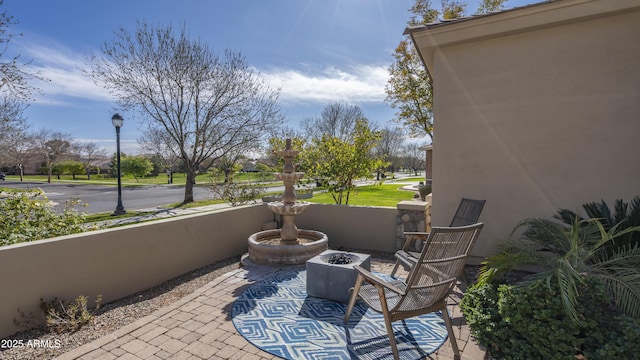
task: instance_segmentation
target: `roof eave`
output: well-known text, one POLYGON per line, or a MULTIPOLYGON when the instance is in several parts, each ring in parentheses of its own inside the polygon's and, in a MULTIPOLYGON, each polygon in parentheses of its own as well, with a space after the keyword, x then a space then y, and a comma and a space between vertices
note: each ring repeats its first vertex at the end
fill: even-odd
POLYGON ((600 17, 622 12, 635 11, 640 11, 640 2, 636 0, 550 0, 544 2, 528 5, 499 12, 463 18, 446 22, 434 23, 416 27, 408 27, 404 33, 410 36, 427 69, 432 70, 434 53, 437 48, 529 31, 533 29, 554 26, 565 23, 576 22, 595 17, 600 17))

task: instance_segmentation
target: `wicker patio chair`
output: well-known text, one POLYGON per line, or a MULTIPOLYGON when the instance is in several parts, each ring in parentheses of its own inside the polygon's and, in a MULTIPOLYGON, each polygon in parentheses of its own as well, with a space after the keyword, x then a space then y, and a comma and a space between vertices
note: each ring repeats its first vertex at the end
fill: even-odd
POLYGON ((357 299, 361 299, 372 309, 383 314, 390 341, 390 345, 395 359, 400 359, 392 326, 392 322, 436 311, 441 311, 447 330, 455 358, 459 360, 459 351, 446 305, 448 295, 455 285, 464 268, 466 260, 484 224, 479 223, 462 227, 434 227, 426 240, 423 250, 408 275, 406 282, 401 280, 386 281, 359 266, 353 266, 358 274, 344 319, 347 323, 357 299))
MULTIPOLYGON (((423 241, 428 237, 429 233, 425 232, 404 232, 404 236, 407 237, 403 246, 403 248, 395 253, 396 261, 395 265, 391 273, 392 277, 395 274, 401 264, 411 268, 420 254, 420 249, 416 249, 414 243, 417 239, 423 241)), ((472 224, 477 223, 483 208, 486 200, 478 200, 462 198, 458 208, 449 226, 452 227, 469 225, 472 224)))

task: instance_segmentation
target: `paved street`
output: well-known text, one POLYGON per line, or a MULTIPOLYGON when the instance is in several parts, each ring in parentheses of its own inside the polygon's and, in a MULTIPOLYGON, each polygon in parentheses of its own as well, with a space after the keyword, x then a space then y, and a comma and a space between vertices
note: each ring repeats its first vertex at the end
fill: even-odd
MULTIPOLYGON (((110 212, 114 210, 117 204, 117 187, 113 185, 101 185, 64 182, 66 183, 50 183, 43 182, 6 180, 0 182, 0 187, 23 189, 33 189, 40 188, 45 192, 49 200, 57 204, 60 209, 67 200, 79 199, 88 205, 79 209, 88 214, 110 212)), ((125 210, 145 210, 180 202, 184 199, 184 185, 145 185, 143 186, 123 186, 122 191, 122 200, 125 210)), ((195 184, 194 189, 194 197, 196 201, 213 199, 213 194, 206 184, 195 184)), ((267 188, 267 192, 274 192, 283 191, 283 186, 267 188)), ((410 176, 406 174, 396 174, 395 181, 402 182, 403 178, 410 176)), ((360 181, 355 184, 359 186, 370 184, 374 181, 360 181)), ((386 180, 387 184, 393 180, 386 180)))
MULTIPOLYGON (((71 199, 79 199, 88 205, 80 210, 89 214, 113 211, 117 204, 117 187, 106 185, 93 185, 62 183, 31 182, 7 181, 0 182, 1 187, 28 189, 41 188, 46 194, 49 200, 61 205, 71 199)), ((180 202, 184 199, 184 185, 151 185, 148 186, 122 187, 122 194, 123 204, 126 210, 135 210, 153 208, 164 205, 180 202)), ((205 185, 195 185, 194 190, 194 199, 199 200, 212 199, 212 194, 205 185)))

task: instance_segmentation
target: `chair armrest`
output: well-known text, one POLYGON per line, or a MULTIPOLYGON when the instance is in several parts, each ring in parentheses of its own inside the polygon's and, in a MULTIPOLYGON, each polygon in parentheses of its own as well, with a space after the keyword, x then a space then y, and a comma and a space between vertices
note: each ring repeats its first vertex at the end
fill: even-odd
POLYGON ((411 247, 416 238, 422 238, 424 241, 429 235, 429 233, 425 232, 404 232, 404 236, 407 237, 403 246, 402 250, 407 251, 411 250, 411 247))
POLYGON ((384 280, 358 265, 354 265, 353 267, 358 273, 361 276, 369 283, 375 286, 382 286, 400 295, 405 295, 405 291, 401 290, 396 286, 389 282, 384 280))
POLYGON ((404 235, 407 236, 419 236, 428 237, 429 233, 427 232, 404 232, 404 235))

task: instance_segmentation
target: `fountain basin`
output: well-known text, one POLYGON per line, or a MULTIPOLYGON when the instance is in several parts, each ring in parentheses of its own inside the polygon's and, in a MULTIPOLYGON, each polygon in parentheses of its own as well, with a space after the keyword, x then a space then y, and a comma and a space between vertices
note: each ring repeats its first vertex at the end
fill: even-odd
POLYGON ((283 245, 278 242, 281 237, 280 229, 273 229, 259 232, 250 236, 248 240, 248 255, 250 260, 255 263, 267 265, 289 265, 304 264, 308 260, 328 249, 328 238, 326 234, 318 231, 302 229, 298 229, 298 236, 299 244, 291 245, 283 245))
POLYGON ((276 201, 274 202, 267 203, 267 205, 271 211, 280 215, 296 215, 301 213, 311 204, 304 202, 297 202, 293 204, 286 204, 281 201, 276 201))

